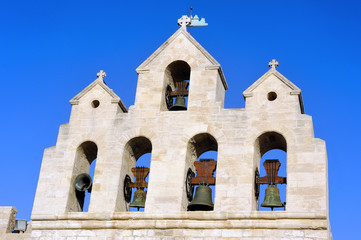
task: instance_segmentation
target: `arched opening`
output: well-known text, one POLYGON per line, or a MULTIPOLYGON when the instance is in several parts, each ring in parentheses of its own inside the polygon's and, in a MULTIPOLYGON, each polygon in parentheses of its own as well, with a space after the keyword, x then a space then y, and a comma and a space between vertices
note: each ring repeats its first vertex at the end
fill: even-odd
POLYGON ((203 133, 195 135, 189 142, 187 150, 185 196, 186 194, 186 205, 185 209, 189 211, 210 211, 214 209, 214 204, 216 177, 217 155, 218 145, 216 139, 208 133, 203 133))
POLYGON ((71 189, 69 198, 68 199, 67 210, 71 212, 71 211, 78 212, 84 211, 85 213, 88 209, 90 202, 91 191, 94 177, 94 172, 98 149, 97 145, 93 142, 87 141, 80 145, 77 149, 75 157, 75 163, 73 172, 71 189))
POLYGON ((255 188, 255 193, 258 210, 262 211, 285 210, 286 208, 286 199, 287 153, 287 146, 286 139, 280 134, 276 132, 267 132, 258 137, 255 144, 255 156, 257 162, 255 188))
POLYGON ((190 66, 184 61, 179 60, 175 61, 168 65, 165 71, 165 100, 163 105, 164 109, 168 109, 170 111, 178 111, 187 110, 188 96, 188 91, 191 72, 190 66))
POLYGON ((122 168, 122 175, 121 177, 122 181, 121 186, 123 186, 123 196, 119 198, 118 202, 120 203, 120 210, 127 211, 139 211, 143 212, 145 207, 146 198, 146 194, 148 189, 148 180, 149 176, 152 145, 149 139, 145 137, 135 137, 126 144, 124 153, 123 157, 122 168))

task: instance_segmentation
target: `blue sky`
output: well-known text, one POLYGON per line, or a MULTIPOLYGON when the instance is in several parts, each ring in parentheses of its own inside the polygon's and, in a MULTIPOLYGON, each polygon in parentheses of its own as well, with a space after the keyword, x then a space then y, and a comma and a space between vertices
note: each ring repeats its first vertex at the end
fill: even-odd
POLYGON ((335 239, 351 239, 359 235, 359 217, 361 213, 358 202, 361 198, 361 189, 358 183, 361 168, 360 157, 355 155, 361 146, 358 138, 361 134, 360 94, 361 38, 361 4, 356 1, 262 1, 98 1, 34 1, 1 1, 0 30, 0 69, 2 81, 2 92, 0 128, 1 167, 0 172, 0 206, 17 206, 19 218, 30 218, 31 210, 44 148, 55 145, 59 126, 68 121, 71 107, 68 101, 96 78, 96 73, 102 69, 107 72, 106 82, 129 108, 134 102, 137 79, 136 68, 178 29, 177 20, 184 14, 189 14, 189 7, 193 6, 195 14, 206 18, 209 27, 192 29, 192 36, 221 64, 229 86, 225 101, 225 108, 244 108, 242 92, 268 70, 268 62, 275 57, 280 63, 278 70, 301 89, 306 113, 313 117, 315 136, 326 141, 329 161, 329 182, 331 227, 335 239))

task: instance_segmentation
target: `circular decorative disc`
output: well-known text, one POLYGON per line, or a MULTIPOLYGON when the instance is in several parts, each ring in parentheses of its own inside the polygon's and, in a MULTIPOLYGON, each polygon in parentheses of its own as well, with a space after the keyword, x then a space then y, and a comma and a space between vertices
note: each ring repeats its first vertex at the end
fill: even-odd
POLYGON ((195 175, 193 171, 189 168, 187 173, 186 180, 186 191, 188 200, 191 202, 193 199, 194 186, 192 184, 192 179, 195 175))
POLYGON ((132 182, 130 176, 128 175, 126 175, 124 181, 124 197, 126 202, 129 203, 131 199, 132 192, 132 188, 128 185, 132 182))
POLYGON ((165 98, 166 103, 168 110, 171 106, 172 108, 173 102, 173 97, 171 97, 171 95, 172 89, 170 85, 168 85, 166 89, 165 98))

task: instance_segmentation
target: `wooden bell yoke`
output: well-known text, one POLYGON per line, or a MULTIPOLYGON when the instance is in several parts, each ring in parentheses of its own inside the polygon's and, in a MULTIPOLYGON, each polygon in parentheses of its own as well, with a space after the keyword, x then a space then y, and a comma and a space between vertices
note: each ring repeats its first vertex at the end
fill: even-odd
POLYGON ((284 184, 288 183, 286 181, 286 177, 282 177, 278 176, 278 172, 281 165, 281 164, 278 159, 274 159, 270 160, 266 160, 263 164, 263 165, 265 168, 266 172, 266 176, 258 178, 258 184, 266 184, 271 185, 284 184))
POLYGON ((134 175, 136 179, 135 182, 133 182, 129 183, 129 187, 140 188, 146 188, 148 187, 148 183, 145 180, 149 172, 149 168, 147 167, 134 167, 136 168, 132 168, 131 170, 134 175))
POLYGON ((198 185, 201 183, 206 183, 209 185, 215 185, 215 182, 216 178, 214 177, 213 176, 214 171, 216 170, 216 166, 217 162, 213 159, 201 159, 198 161, 194 162, 197 174, 198 175, 193 178, 192 179, 192 185, 198 185))
POLYGON ((175 83, 176 87, 176 90, 171 92, 170 96, 172 97, 183 96, 188 96, 188 91, 187 89, 189 85, 189 82, 185 81, 179 81, 181 82, 177 82, 175 83))

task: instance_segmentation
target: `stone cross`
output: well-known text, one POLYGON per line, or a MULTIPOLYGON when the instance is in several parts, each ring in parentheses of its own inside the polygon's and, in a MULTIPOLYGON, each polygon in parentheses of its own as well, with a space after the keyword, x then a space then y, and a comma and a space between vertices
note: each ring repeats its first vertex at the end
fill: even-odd
POLYGON ((273 59, 270 63, 269 61, 269 67, 272 67, 273 70, 277 69, 275 68, 279 66, 279 62, 277 61, 275 60, 277 59, 273 59))
POLYGON ((178 25, 181 26, 185 31, 186 29, 186 27, 190 24, 191 20, 187 15, 183 15, 179 20, 178 18, 178 25))
POLYGON ((97 77, 102 80, 105 76, 106 78, 106 72, 105 74, 104 70, 100 70, 100 71, 101 72, 97 73, 97 77))

